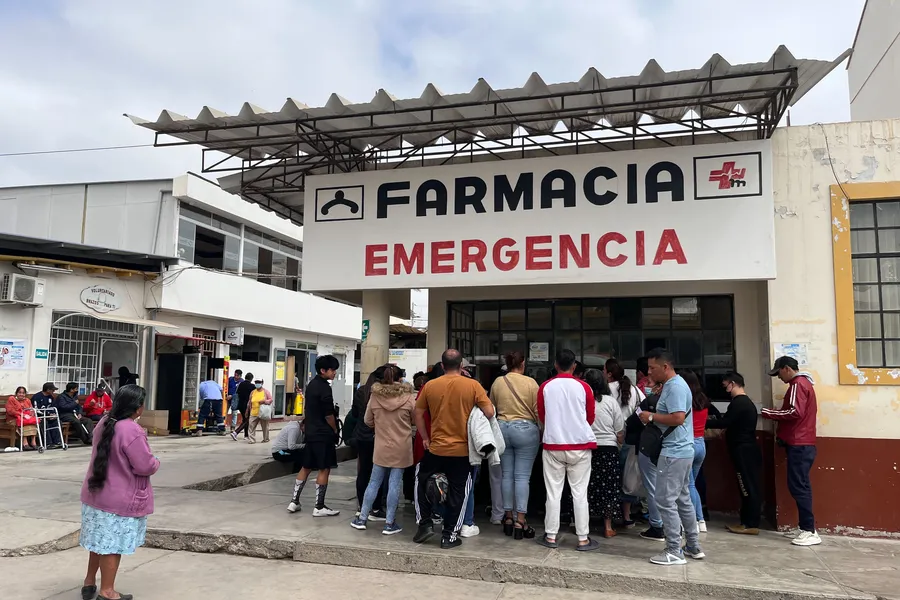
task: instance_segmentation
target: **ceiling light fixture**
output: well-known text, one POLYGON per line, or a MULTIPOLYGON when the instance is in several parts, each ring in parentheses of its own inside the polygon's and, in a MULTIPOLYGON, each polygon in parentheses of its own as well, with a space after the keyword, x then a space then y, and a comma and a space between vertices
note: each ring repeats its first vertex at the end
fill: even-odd
POLYGON ((21 263, 15 263, 16 267, 24 271, 31 271, 43 273, 72 274, 75 272, 71 268, 65 267, 60 267, 43 264, 21 263))

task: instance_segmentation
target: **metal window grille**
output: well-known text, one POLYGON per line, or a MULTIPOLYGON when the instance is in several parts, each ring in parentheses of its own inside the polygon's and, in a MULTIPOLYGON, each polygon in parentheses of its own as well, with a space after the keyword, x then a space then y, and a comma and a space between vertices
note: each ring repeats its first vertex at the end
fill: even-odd
POLYGON ((48 379, 61 389, 69 382, 78 383, 81 390, 91 389, 99 379, 100 348, 102 339, 138 340, 137 325, 101 320, 85 315, 54 311, 52 317, 54 323, 58 323, 51 328, 48 362, 48 379))
POLYGON ((215 357, 217 352, 217 344, 216 342, 218 333, 216 331, 194 328, 192 335, 195 338, 206 340, 202 342, 198 342, 202 354, 209 356, 215 357))

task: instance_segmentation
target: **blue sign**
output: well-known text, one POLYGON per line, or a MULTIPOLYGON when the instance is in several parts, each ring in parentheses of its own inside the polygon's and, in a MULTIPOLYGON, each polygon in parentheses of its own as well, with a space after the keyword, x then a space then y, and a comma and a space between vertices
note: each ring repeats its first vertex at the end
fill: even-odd
POLYGON ((48 359, 49 357, 49 353, 48 349, 36 348, 35 351, 35 359, 48 359))

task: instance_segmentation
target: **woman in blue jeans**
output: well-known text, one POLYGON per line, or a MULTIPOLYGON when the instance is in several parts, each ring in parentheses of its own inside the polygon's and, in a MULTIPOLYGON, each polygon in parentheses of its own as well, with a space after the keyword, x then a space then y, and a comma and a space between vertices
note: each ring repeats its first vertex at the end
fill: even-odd
POLYGON ((530 478, 534 462, 540 447, 541 438, 537 410, 537 400, 538 386, 535 380, 525 375, 525 358, 521 351, 507 353, 505 360, 507 373, 493 382, 490 396, 496 407, 499 424, 507 448, 501 457, 502 480, 501 485, 504 512, 503 527, 505 534, 518 540, 534 537, 535 533, 526 520, 528 506, 530 478))
POLYGON ((706 448, 704 434, 708 416, 709 401, 703 390, 697 375, 691 371, 686 371, 681 375, 690 388, 693 398, 694 455, 690 479, 689 490, 695 511, 700 532, 706 532, 707 528, 704 518, 701 498, 696 486, 696 481, 706 455, 706 448))

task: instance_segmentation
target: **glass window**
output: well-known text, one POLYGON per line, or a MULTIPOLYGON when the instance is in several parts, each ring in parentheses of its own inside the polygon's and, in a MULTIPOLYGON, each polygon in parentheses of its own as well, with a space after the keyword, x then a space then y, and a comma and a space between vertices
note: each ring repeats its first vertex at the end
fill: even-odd
MULTIPOLYGON (((244 335, 244 346, 230 346, 229 355, 232 360, 240 360, 250 362, 259 362, 266 363, 271 361, 271 338, 262 337, 251 335, 244 335)), ((258 378, 265 379, 265 375, 259 375, 258 378)))
POLYGON ((259 257, 258 272, 258 281, 272 285, 273 263, 273 253, 269 250, 265 248, 259 247, 258 252, 259 257))
POLYGON ((530 331, 527 333, 528 341, 528 354, 526 357, 527 361, 533 363, 542 363, 552 365, 554 360, 552 353, 552 349, 553 336, 551 331, 530 331))
POLYGON ((577 360, 582 360, 581 335, 581 331, 575 332, 561 332, 556 334, 555 339, 555 346, 553 356, 551 358, 555 357, 555 353, 561 350, 566 349, 571 350, 575 355, 577 360))
POLYGON ((241 235, 241 226, 237 223, 213 214, 212 219, 212 226, 224 231, 239 236, 241 235))
POLYGON ((518 332, 513 332, 503 331, 501 334, 500 353, 502 362, 502 357, 509 352, 518 351, 527 357, 527 338, 524 331, 518 332))
POLYGON ((523 301, 515 301, 513 302, 502 302, 500 310, 500 326, 502 330, 524 330, 526 327, 526 303, 523 301))
POLYGON ((668 329, 670 326, 670 300, 667 298, 645 298, 642 303, 642 328, 664 328, 668 329))
POLYGON ((287 262, 288 288, 294 291, 301 291, 300 270, 300 262, 296 259, 288 257, 287 262))
POLYGON ((852 202, 850 208, 851 242, 851 257, 856 338, 857 364, 862 367, 881 368, 891 368, 900 366, 900 356, 896 351, 900 338, 900 302, 900 201, 852 202))
POLYGON ((527 324, 529 329, 550 329, 552 326, 552 307, 550 303, 545 301, 532 301, 528 303, 528 322, 527 324))
POLYGON ((588 366, 602 367, 608 359, 613 356, 613 352, 610 333, 606 332, 586 332, 583 333, 583 362, 588 366))
POLYGON ((225 236, 224 245, 224 255, 223 268, 227 271, 238 273, 240 258, 240 239, 230 236, 225 236))
POLYGON ((621 328, 638 329, 641 327, 641 300, 638 298, 617 298, 611 300, 612 326, 615 329, 621 328))
POLYGON ((584 300, 582 315, 583 319, 583 326, 585 330, 610 329, 610 305, 608 300, 584 300))
POLYGON ((179 206, 180 215, 206 225, 211 225, 212 221, 212 214, 209 212, 180 201, 179 206))
POLYGON ((254 244, 246 243, 244 245, 243 261, 242 270, 244 275, 255 278, 258 272, 259 258, 259 247, 254 244))
POLYGON ((475 354, 474 359, 476 363, 481 363, 485 362, 494 363, 500 361, 500 333, 486 333, 478 332, 475 336, 475 354))
POLYGON ((703 333, 700 331, 676 331, 672 333, 672 348, 676 363, 679 367, 692 368, 700 367, 703 362, 703 356, 702 345, 703 333))
POLYGON ((731 329, 733 326, 732 303, 732 299, 728 297, 714 296, 716 297, 701 297, 699 302, 701 315, 701 321, 703 329, 731 329))
POLYGON ((684 297, 682 298, 673 298, 672 303, 672 328, 687 329, 701 328, 699 304, 698 298, 694 297, 684 297))
POLYGON ((182 260, 193 263, 194 261, 194 254, 196 231, 196 224, 180 218, 178 232, 178 257, 182 260))
POLYGON ((287 256, 280 253, 272 253, 272 272, 273 276, 271 284, 276 287, 285 288, 287 287, 287 281, 285 277, 287 273, 287 256))
POLYGON ((499 304, 495 302, 477 304, 474 315, 474 321, 475 329, 479 331, 495 331, 499 329, 499 304))
POLYGON ((621 361, 626 368, 633 368, 637 360, 646 353, 642 350, 642 334, 639 332, 619 332, 612 335, 613 343, 613 356, 621 361))
POLYGON ((261 244, 263 240, 263 234, 257 230, 250 227, 245 227, 244 231, 244 235, 245 239, 261 244))
POLYGON ((581 330, 581 306, 580 302, 557 302, 555 308, 555 314, 556 330, 561 331, 581 330))

